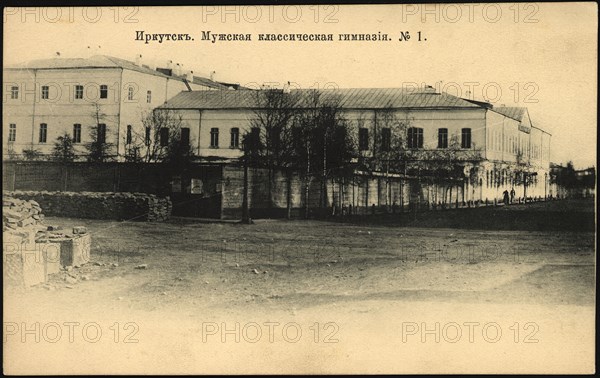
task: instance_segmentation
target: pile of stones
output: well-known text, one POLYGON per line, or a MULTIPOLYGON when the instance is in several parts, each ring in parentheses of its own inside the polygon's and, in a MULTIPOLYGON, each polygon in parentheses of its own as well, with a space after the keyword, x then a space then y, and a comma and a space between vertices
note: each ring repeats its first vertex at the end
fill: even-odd
POLYGON ((12 230, 17 231, 24 228, 37 225, 44 220, 44 214, 42 214, 42 209, 39 203, 34 200, 26 200, 7 196, 3 196, 3 207, 2 211, 3 227, 3 232, 12 230))

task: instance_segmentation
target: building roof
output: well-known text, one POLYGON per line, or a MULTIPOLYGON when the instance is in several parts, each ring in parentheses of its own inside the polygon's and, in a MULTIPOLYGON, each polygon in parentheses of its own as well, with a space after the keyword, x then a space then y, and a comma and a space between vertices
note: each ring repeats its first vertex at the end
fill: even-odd
MULTIPOLYGON (((117 68, 126 69, 146 74, 183 81, 187 81, 184 76, 170 75, 152 69, 147 66, 140 66, 131 61, 115 57, 104 55, 95 55, 88 58, 57 58, 35 60, 7 67, 10 69, 75 69, 79 68, 83 69, 108 68, 117 68)), ((205 86, 216 89, 228 89, 226 86, 203 77, 193 76, 192 83, 205 86)))
MULTIPOLYGON (((351 88, 347 89, 327 89, 321 91, 323 100, 337 98, 340 102, 340 107, 348 109, 373 109, 396 108, 481 108, 481 106, 452 95, 445 93, 436 93, 432 88, 418 89, 386 88, 351 88)), ((256 90, 240 90, 236 91, 201 91, 181 92, 160 107, 174 109, 248 109, 257 108, 256 90)), ((293 90, 291 92, 306 92, 309 90, 293 90)))
POLYGON ((58 57, 49 59, 42 59, 34 60, 9 67, 7 68, 22 69, 66 69, 89 68, 122 68, 153 75, 167 77, 164 74, 146 67, 136 65, 135 63, 119 58, 103 55, 95 55, 88 58, 62 58, 58 57))
POLYGON ((228 86, 224 85, 221 83, 213 81, 207 78, 197 76, 193 76, 193 83, 196 84, 205 86, 216 89, 228 90, 229 88, 228 86))
POLYGON ((522 121, 527 109, 526 107, 505 107, 501 106, 499 107, 493 107, 492 110, 505 116, 512 119, 516 120, 520 122, 522 121))

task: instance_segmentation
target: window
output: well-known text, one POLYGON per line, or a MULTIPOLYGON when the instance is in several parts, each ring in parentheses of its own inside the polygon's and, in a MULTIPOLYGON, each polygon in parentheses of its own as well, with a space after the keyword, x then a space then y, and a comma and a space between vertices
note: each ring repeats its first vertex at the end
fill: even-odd
POLYGON ((412 127, 408 129, 408 148, 412 148, 414 149, 419 148, 423 148, 423 129, 421 128, 416 128, 412 127))
POLYGON ((98 124, 97 131, 97 142, 100 143, 106 143, 106 124, 98 124))
POLYGON ((359 150, 367 150, 369 149, 368 144, 369 146, 369 130, 366 128, 359 128, 359 150))
POLYGON ((126 138, 126 144, 131 144, 132 142, 132 127, 131 125, 127 125, 126 138))
POLYGON ((83 99, 83 86, 81 85, 76 85, 75 88, 75 99, 83 99))
POLYGON ((210 135, 211 135, 210 140, 210 147, 214 148, 218 148, 219 146, 219 129, 217 128, 211 128, 210 135))
POLYGON ((438 148, 448 148, 448 129, 446 128, 439 128, 438 131, 438 148))
POLYGON ((74 124, 73 127, 73 143, 81 143, 81 124, 74 124))
POLYGON ((9 126, 9 130, 8 141, 11 142, 15 142, 16 140, 16 124, 10 124, 9 126))
POLYGON ((463 128, 461 131, 461 148, 471 148, 471 129, 469 128, 463 128))
POLYGON ((276 127, 271 127, 266 130, 267 132, 268 138, 268 142, 271 147, 275 152, 279 149, 280 141, 280 131, 281 130, 276 127))
POLYGON ((17 86, 11 86, 11 99, 18 99, 19 93, 19 87, 17 86))
POLYGON ((238 148, 239 146, 239 128, 231 128, 231 136, 230 147, 233 148, 238 148))
POLYGON ((258 127, 253 127, 250 132, 247 136, 246 138, 247 144, 245 148, 250 151, 255 151, 259 149, 260 147, 260 128, 258 127))
POLYGON ((49 87, 47 86, 42 86, 41 89, 41 98, 44 99, 48 99, 49 97, 49 87))
POLYGON ((100 85, 100 98, 102 99, 106 99, 108 96, 108 86, 106 85, 100 85))
POLYGON ((47 139, 47 125, 46 123, 42 123, 40 124, 39 135, 39 143, 46 143, 47 139))
POLYGON ((134 88, 130 86, 129 88, 128 86, 128 99, 129 101, 133 101, 134 97, 134 88))
POLYGON ((152 95, 152 93, 149 89, 147 92, 147 103, 151 103, 152 95))
POLYGON ((165 127, 162 127, 160 130, 160 145, 161 147, 165 147, 168 146, 169 140, 169 129, 165 127))
POLYGON ((382 128, 381 131, 381 150, 385 152, 386 152, 390 151, 391 147, 391 129, 389 128, 382 128))
POLYGON ((151 129, 150 127, 146 127, 145 132, 145 143, 148 147, 150 145, 151 137, 151 129))
POLYGON ((181 144, 184 146, 189 146, 190 142, 190 130, 191 129, 183 127, 185 128, 181 128, 181 144))

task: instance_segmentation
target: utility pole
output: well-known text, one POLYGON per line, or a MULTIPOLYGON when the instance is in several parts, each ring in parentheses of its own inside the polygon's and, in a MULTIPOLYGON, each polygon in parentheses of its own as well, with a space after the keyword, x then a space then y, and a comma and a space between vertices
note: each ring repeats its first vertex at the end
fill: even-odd
POLYGON ((309 205, 310 185, 310 181, 311 183, 310 176, 310 171, 311 167, 310 162, 310 143, 306 142, 307 161, 306 176, 305 183, 306 181, 305 188, 305 211, 304 218, 307 219, 309 218, 309 205))
POLYGON ((327 151, 327 139, 328 123, 325 123, 324 125, 323 148, 323 161, 322 184, 322 205, 323 209, 327 208, 327 151))
POLYGON ((242 216, 241 223, 246 224, 251 224, 252 221, 249 215, 248 190, 248 156, 249 150, 248 141, 244 141, 243 144, 244 155, 243 158, 243 167, 244 171, 243 178, 243 188, 242 211, 242 216))
POLYGON ((243 191, 242 214, 242 223, 246 224, 250 224, 251 222, 249 215, 248 196, 248 170, 247 159, 245 156, 244 161, 244 166, 243 187, 243 191))

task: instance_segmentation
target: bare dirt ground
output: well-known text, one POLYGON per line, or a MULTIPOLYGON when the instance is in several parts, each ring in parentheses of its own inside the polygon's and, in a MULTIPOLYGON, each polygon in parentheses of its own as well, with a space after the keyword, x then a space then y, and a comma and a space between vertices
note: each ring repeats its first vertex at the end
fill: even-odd
MULTIPOLYGON (((84 224, 92 235, 92 263, 53 276, 49 283, 20 293, 5 292, 5 364, 12 372, 193 373, 291 373, 538 372, 592 372, 594 368, 595 264, 595 232, 534 231, 404 227, 316 221, 257 221, 252 225, 182 221, 162 223, 118 222, 48 217, 46 223, 69 227, 84 224), (95 342, 81 330, 94 322, 90 335, 100 328, 103 336, 95 342), (73 342, 68 339, 66 322, 78 322, 73 342)), ((567 216, 570 209, 594 218, 594 202, 559 202, 536 205, 535 211, 562 212, 567 216)), ((522 205, 500 210, 523 212, 522 205)))

